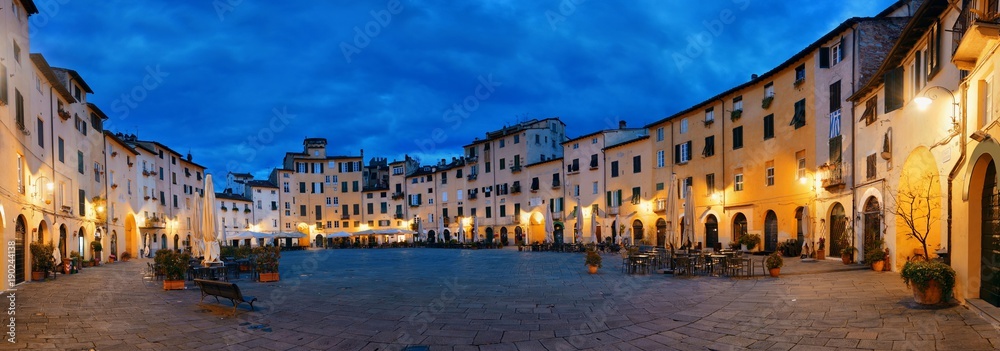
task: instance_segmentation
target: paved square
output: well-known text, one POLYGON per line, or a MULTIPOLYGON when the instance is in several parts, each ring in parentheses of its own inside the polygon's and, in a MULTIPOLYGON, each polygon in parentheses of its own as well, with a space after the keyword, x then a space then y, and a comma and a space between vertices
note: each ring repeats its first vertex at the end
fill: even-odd
POLYGON ((430 350, 729 350, 752 349, 810 350, 861 349, 940 350, 992 350, 1000 347, 1000 332, 963 306, 917 310, 898 274, 858 270, 816 273, 844 268, 839 262, 821 262, 807 266, 796 259, 786 260, 788 274, 778 278, 733 279, 708 277, 678 278, 667 275, 624 275, 617 255, 606 255, 600 274, 587 275, 582 254, 530 252, 511 250, 374 249, 366 250, 314 250, 282 253, 280 282, 259 284, 246 279, 236 280, 244 294, 258 296, 257 312, 243 304, 234 318, 230 302, 216 303, 212 297, 199 304, 200 294, 190 281, 186 291, 163 291, 161 282, 142 278, 147 260, 113 263, 43 283, 24 284, 16 290, 17 349, 171 350, 182 349, 227 350, 267 349, 400 350, 409 345, 429 345, 430 350))

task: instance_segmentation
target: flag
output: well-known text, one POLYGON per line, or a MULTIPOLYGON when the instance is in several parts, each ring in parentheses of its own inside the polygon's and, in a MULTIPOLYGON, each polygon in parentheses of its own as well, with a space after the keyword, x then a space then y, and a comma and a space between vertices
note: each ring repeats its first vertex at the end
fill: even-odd
POLYGON ((841 135, 841 110, 837 110, 830 114, 830 129, 829 138, 833 138, 841 135))

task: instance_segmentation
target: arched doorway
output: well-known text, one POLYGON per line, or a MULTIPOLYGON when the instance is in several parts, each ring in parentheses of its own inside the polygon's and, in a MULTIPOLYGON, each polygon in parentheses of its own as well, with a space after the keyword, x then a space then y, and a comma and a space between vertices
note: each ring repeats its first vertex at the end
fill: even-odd
POLYGON ((715 215, 709 215, 707 216, 705 224, 706 240, 705 244, 707 248, 716 248, 719 242, 718 231, 718 221, 715 215))
POLYGON ((39 222, 38 227, 37 234, 35 240, 35 241, 43 244, 45 243, 45 239, 48 233, 48 227, 47 223, 43 220, 39 222))
POLYGON ((500 241, 503 246, 507 246, 509 241, 508 236, 508 231, 506 227, 501 227, 500 230, 500 241))
POLYGON ((15 228, 15 258, 16 262, 15 271, 15 278, 14 283, 17 284, 25 281, 26 258, 26 252, 25 247, 27 239, 26 234, 27 230, 25 218, 22 216, 17 216, 15 228))
POLYGON ((173 242, 174 248, 175 250, 179 250, 181 248, 180 243, 180 236, 177 234, 176 233, 173 237, 173 242))
POLYGON ((655 225, 656 227, 656 245, 662 247, 666 247, 666 234, 667 222, 662 218, 658 218, 655 225))
POLYGON ((635 243, 640 243, 644 239, 644 235, 643 230, 644 232, 643 223, 637 219, 632 222, 632 231, 635 243))
POLYGON ((450 242, 451 238, 451 233, 449 229, 444 229, 443 231, 444 241, 446 242, 450 242))
POLYGON ((619 229, 618 220, 614 220, 612 223, 611 228, 611 239, 613 243, 619 243, 619 240, 618 235, 619 229))
POLYGON ((492 243, 493 241, 494 235, 494 231, 492 227, 488 227, 485 229, 486 237, 486 242, 488 243, 492 243))
POLYGON ((863 221, 864 219, 864 239, 863 248, 866 253, 871 249, 875 249, 877 241, 882 240, 881 229, 881 210, 878 200, 873 196, 867 199, 864 206, 863 221))
POLYGON ((160 237, 161 241, 161 249, 168 249, 168 246, 167 237, 165 233, 160 235, 162 236, 160 237))
POLYGON ((139 252, 138 240, 140 233, 135 229, 137 228, 134 215, 130 213, 125 216, 125 246, 124 250, 129 253, 134 255, 139 252))
POLYGON ((315 247, 319 247, 318 248, 324 247, 323 242, 323 236, 319 234, 318 233, 315 237, 315 247))
POLYGON ((515 239, 515 243, 518 245, 524 245, 525 243, 523 233, 523 229, 519 226, 515 227, 514 226, 515 239))
POLYGON ((60 251, 62 258, 66 258, 69 254, 68 247, 67 229, 65 225, 60 225, 59 230, 59 238, 58 247, 60 251))
POLYGON ((733 221, 732 238, 732 242, 739 242, 740 238, 748 233, 748 222, 746 216, 742 213, 737 213, 734 217, 733 221))
POLYGON ((602 233, 602 228, 599 224, 596 228, 596 235, 598 242, 603 242, 604 240, 602 233))
POLYGON ((765 216, 764 239, 764 251, 769 252, 776 251, 778 238, 778 220, 775 212, 771 210, 768 210, 765 216))
POLYGON ((553 224, 553 237, 554 243, 559 244, 564 244, 564 223, 556 220, 553 224))
POLYGON ((191 244, 192 246, 191 235, 190 233, 186 235, 186 238, 183 244, 185 248, 185 251, 190 252, 192 251, 191 244))
POLYGON ((80 255, 82 259, 86 254, 86 239, 85 228, 80 227, 77 232, 77 238, 76 236, 77 246, 77 251, 80 255))
POLYGON ((436 236, 436 232, 434 230, 430 230, 427 232, 428 240, 426 240, 430 243, 435 243, 437 240, 436 236))
MULTIPOLYGON (((839 203, 835 203, 831 212, 829 220, 830 236, 829 241, 828 257, 833 256, 839 257, 841 252, 845 245, 842 244, 843 239, 842 239, 847 227, 847 217, 844 207, 839 203)), ((849 238, 846 238, 849 246, 849 238)))
POLYGON ((979 293, 981 299, 995 306, 1000 306, 1000 256, 1000 189, 996 181, 997 174, 995 162, 991 159, 986 169, 982 187, 981 212, 982 220, 980 272, 981 282, 979 293))

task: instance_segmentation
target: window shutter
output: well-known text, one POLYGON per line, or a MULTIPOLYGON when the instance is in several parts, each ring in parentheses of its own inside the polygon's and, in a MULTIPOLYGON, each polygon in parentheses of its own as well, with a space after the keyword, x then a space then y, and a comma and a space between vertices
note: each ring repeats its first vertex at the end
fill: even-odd
POLYGON ((819 68, 830 68, 830 48, 826 47, 820 47, 819 50, 819 68))
POLYGON ((884 102, 884 112, 887 113, 902 107, 903 101, 903 71, 902 67, 897 67, 887 72, 884 76, 885 95, 884 102))
POLYGON ((613 206, 611 200, 611 191, 607 191, 606 194, 606 206, 611 207, 613 206))
POLYGON ((686 158, 687 160, 691 160, 692 158, 692 141, 689 141, 685 144, 687 144, 686 154, 686 158))
POLYGON ((674 163, 676 164, 680 164, 681 160, 681 154, 680 156, 681 148, 680 144, 676 145, 675 144, 674 157, 674 163))
POLYGON ((839 80, 830 85, 829 91, 830 97, 829 96, 830 110, 831 113, 841 109, 841 82, 839 80))
POLYGON ((840 49, 840 56, 841 60, 845 57, 849 49, 849 47, 846 42, 846 38, 845 37, 841 37, 840 44, 841 42, 840 49))
POLYGON ((842 145, 842 134, 835 137, 830 139, 829 140, 829 157, 830 163, 834 164, 838 164, 842 162, 842 151, 841 153, 842 145))

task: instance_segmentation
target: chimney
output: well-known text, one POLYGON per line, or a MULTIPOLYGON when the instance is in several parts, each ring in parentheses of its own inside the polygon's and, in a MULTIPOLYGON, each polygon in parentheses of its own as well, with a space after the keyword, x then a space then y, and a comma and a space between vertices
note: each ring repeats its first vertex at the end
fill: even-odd
POLYGON ((757 79, 759 76, 756 74, 752 74, 751 76, 751 80, 757 79))
POLYGON ((622 120, 620 120, 619 123, 619 129, 625 129, 626 127, 626 121, 622 120))

